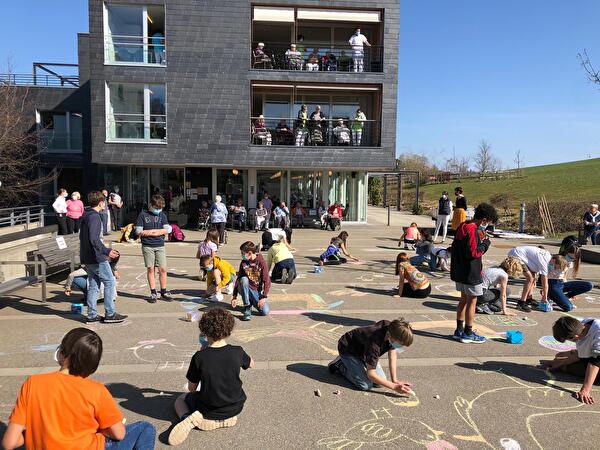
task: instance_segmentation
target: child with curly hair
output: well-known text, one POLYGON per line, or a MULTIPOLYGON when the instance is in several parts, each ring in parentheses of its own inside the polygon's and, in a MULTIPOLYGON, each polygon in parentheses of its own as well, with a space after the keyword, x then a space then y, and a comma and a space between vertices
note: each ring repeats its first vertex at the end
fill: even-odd
POLYGON ((237 422, 237 417, 242 411, 246 398, 240 378, 240 369, 246 370, 254 367, 254 361, 241 347, 228 344, 225 339, 231 335, 235 324, 234 315, 222 308, 214 308, 204 314, 199 322, 200 340, 205 344, 192 357, 186 377, 189 392, 180 395, 176 400, 174 407, 181 420, 170 432, 168 440, 170 445, 178 445, 185 441, 193 427, 206 431, 235 426, 237 422), (196 390, 200 384, 200 391, 196 390))

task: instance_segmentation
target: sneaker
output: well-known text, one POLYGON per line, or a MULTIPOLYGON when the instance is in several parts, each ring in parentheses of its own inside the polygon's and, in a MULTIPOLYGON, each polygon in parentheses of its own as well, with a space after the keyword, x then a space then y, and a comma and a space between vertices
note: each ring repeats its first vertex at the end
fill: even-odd
POLYGON ((493 315, 494 313, 490 308, 488 304, 484 304, 482 305, 477 305, 476 309, 477 313, 484 314, 493 315))
POLYGON ((225 294, 232 295, 234 290, 234 286, 232 285, 235 283, 230 283, 225 287, 224 292, 225 294))
POLYGON ((460 341, 461 340, 463 336, 463 332, 457 329, 452 336, 454 340, 460 341))
POLYGON ((192 429, 197 428, 204 431, 211 431, 219 428, 223 428, 235 426, 237 422, 237 416, 223 420, 212 420, 204 419, 202 415, 199 411, 195 411, 172 428, 168 438, 169 445, 178 445, 184 442, 192 429))
POLYGON ((527 299, 527 303, 531 308, 535 309, 539 308, 540 302, 537 301, 532 299, 533 298, 529 298, 527 299))
POLYGON ((100 322, 102 319, 102 317, 98 315, 97 315, 93 317, 86 317, 86 323, 93 323, 100 322))
POLYGON ((292 283, 296 277, 296 273, 294 269, 290 269, 287 274, 287 278, 285 282, 287 284, 292 284, 292 283))
POLYGON ((477 335, 474 331, 472 334, 468 335, 464 333, 463 334, 461 340, 462 343, 467 343, 480 344, 485 343, 487 339, 485 337, 477 335))
POLYGON ((517 305, 517 309, 521 311, 527 312, 531 312, 532 310, 531 306, 526 302, 521 300, 519 300, 517 305))
POLYGON ((288 274, 288 270, 289 269, 285 268, 282 270, 282 274, 280 282, 283 284, 287 284, 288 274))
POLYGON ((328 369, 331 374, 334 374, 339 372, 339 368, 342 363, 341 360, 340 356, 337 356, 335 359, 328 364, 328 369))
POLYGON ((106 316, 103 321, 105 323, 119 323, 124 322, 126 318, 127 320, 128 315, 123 315, 116 313, 114 313, 114 314, 110 316, 106 316))
POLYGON ((171 292, 167 290, 166 292, 165 290, 163 294, 161 291, 161 299, 165 301, 169 302, 173 301, 173 298, 171 292))
POLYGON ((151 293, 150 296, 147 301, 149 302, 147 303, 156 303, 158 299, 158 294, 156 293, 151 293))
POLYGON ((247 308, 245 308, 243 316, 241 319, 243 321, 250 321, 252 317, 251 308, 249 307, 247 308))

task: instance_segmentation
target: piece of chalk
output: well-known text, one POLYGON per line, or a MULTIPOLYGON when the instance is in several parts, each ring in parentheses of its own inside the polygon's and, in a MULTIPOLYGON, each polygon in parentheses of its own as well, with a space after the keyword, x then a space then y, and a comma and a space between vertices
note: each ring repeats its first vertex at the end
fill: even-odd
POLYGON ((164 395, 164 393, 162 390, 159 395, 164 395))
POLYGON ((126 424, 127 419, 125 418, 122 419, 122 424, 126 424))
POLYGON ((416 393, 411 389, 407 392, 411 395, 416 396, 416 393))
POLYGON ((314 391, 315 396, 320 397, 322 396, 321 391, 318 389, 314 391))
POLYGON ((440 396, 436 394, 434 397, 435 399, 439 399, 440 397, 440 396))
POLYGON ((340 395, 341 393, 341 391, 339 390, 337 390, 335 391, 334 392, 335 395, 340 395))

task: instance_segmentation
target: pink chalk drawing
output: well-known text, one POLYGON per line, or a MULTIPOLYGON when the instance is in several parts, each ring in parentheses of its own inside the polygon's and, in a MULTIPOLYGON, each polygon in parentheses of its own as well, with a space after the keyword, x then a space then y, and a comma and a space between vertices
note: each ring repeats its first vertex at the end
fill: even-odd
POLYGON ((573 350, 577 347, 575 345, 572 341, 567 341, 563 343, 559 342, 552 336, 542 336, 538 341, 539 344, 544 347, 557 352, 565 352, 573 350))

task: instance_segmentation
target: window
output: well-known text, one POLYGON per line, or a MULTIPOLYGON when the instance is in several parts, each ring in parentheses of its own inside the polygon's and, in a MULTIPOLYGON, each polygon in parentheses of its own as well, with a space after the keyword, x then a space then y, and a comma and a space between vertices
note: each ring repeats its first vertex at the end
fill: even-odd
POLYGON ((37 122, 39 133, 39 143, 40 149, 49 152, 63 152, 77 153, 82 151, 82 114, 77 112, 41 111, 37 113, 37 122))
POLYGON ((166 85, 158 84, 108 83, 106 98, 107 111, 106 115, 107 141, 133 141, 166 142, 166 85))
POLYGON ((166 65, 165 14, 164 6, 160 5, 145 6, 105 4, 104 13, 104 33, 105 63, 112 64, 143 64, 166 65))

